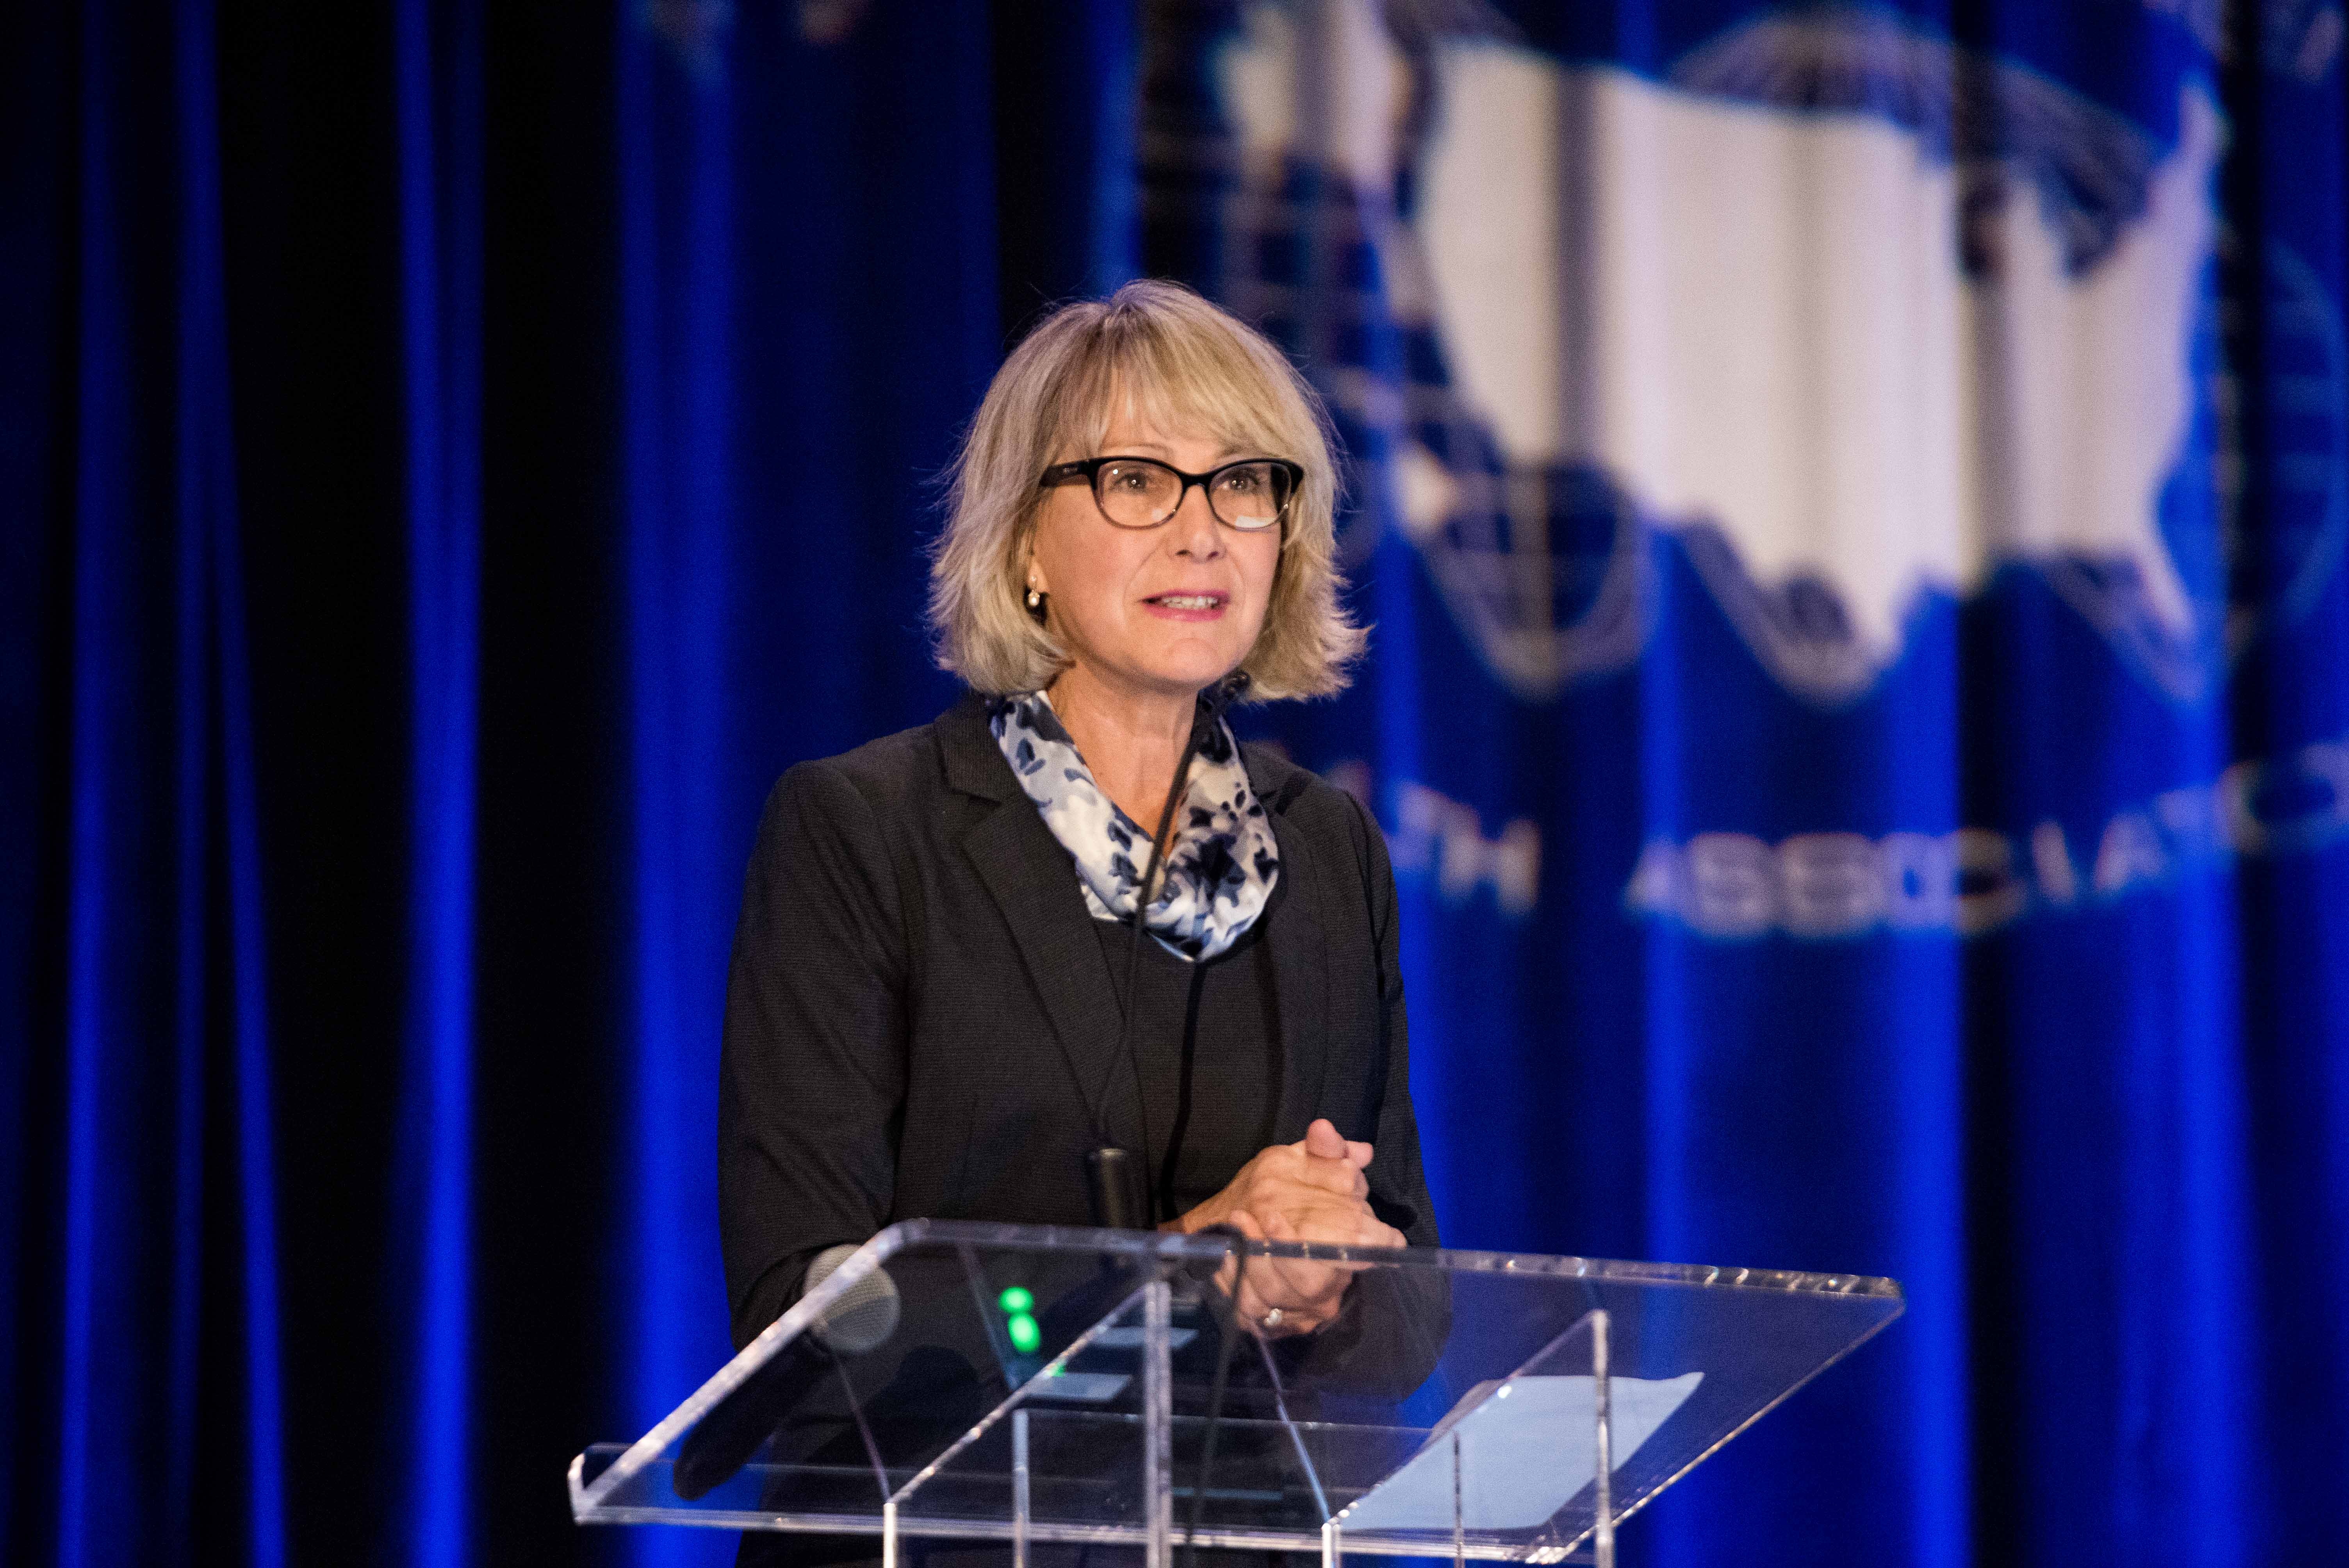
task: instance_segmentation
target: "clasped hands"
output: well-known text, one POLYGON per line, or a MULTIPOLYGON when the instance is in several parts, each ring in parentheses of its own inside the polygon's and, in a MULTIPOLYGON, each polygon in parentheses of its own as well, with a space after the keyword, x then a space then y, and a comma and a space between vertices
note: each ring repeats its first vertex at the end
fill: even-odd
MULTIPOLYGON (((1378 1220, 1369 1205, 1365 1170, 1372 1156, 1372 1144, 1346 1140, 1330 1121, 1316 1119, 1299 1142, 1264 1149, 1248 1161, 1221 1192, 1163 1228, 1191 1233, 1222 1223, 1254 1240, 1354 1246, 1401 1247, 1407 1243, 1402 1233, 1378 1220)), ((1240 1272, 1229 1262, 1218 1273, 1217 1284, 1229 1295, 1236 1271, 1241 1274, 1237 1308, 1239 1318, 1259 1333, 1279 1336, 1314 1332, 1337 1317, 1350 1278, 1360 1265, 1256 1257, 1240 1272)))

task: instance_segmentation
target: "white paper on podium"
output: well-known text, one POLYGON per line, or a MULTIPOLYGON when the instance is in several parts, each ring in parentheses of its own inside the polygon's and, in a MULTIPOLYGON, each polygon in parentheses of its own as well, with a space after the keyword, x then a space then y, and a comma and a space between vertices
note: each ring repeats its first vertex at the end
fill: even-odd
MULTIPOLYGON (((1530 1530, 1546 1522, 1597 1477, 1595 1382, 1589 1376, 1525 1376, 1507 1382, 1481 1384, 1468 1393, 1414 1456, 1343 1512, 1342 1530, 1451 1530, 1454 1515, 1453 1434, 1461 1439, 1460 1483, 1462 1524, 1469 1530, 1530 1530)), ((1704 1374, 1693 1371, 1671 1379, 1609 1378, 1612 1468, 1618 1470, 1694 1392, 1704 1374)))

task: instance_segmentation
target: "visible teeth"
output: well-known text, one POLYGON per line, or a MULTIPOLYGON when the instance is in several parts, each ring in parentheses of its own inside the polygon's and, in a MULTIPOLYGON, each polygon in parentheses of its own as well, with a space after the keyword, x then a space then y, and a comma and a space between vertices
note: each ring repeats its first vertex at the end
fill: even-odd
POLYGON ((1161 596, 1158 602, 1170 607, 1200 609, 1214 608, 1220 601, 1214 595, 1184 595, 1171 594, 1161 596))

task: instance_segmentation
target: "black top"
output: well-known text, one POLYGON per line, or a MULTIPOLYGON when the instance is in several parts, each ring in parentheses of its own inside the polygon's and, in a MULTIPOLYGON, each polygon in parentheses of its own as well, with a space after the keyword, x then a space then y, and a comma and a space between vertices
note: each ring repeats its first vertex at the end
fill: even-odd
MULTIPOLYGON (((1108 971, 1122 993, 1130 954, 1135 955, 1134 1057, 1147 1111, 1148 1148, 1161 1205, 1157 1219, 1171 1219, 1217 1194, 1255 1154, 1274 1141, 1272 1118, 1278 1099, 1281 1069, 1274 975, 1259 931, 1262 915, 1227 951, 1200 963, 1187 962, 1145 934, 1136 949, 1130 923, 1093 921, 1108 971)), ((1134 1074, 1111 1065, 1112 1096, 1133 1097, 1134 1074)))
MULTIPOLYGON (((1083 1093, 1114 1060, 1120 1016, 1116 981, 1069 859, 1004 761, 974 696, 932 723, 786 772, 769 798, 749 872, 729 985, 719 1110, 721 1228, 736 1343, 746 1343, 787 1307, 813 1253, 914 1216, 1081 1226, 1091 1222, 1081 1160, 1097 1143, 1083 1093)), ((1353 799, 1260 747, 1242 748, 1251 784, 1269 812, 1282 861, 1280 887, 1244 944, 1206 969, 1191 1109, 1177 1180, 1182 1192, 1207 1197, 1262 1145, 1299 1140, 1318 1116, 1377 1149, 1367 1174, 1373 1210, 1418 1246, 1437 1243, 1411 1104, 1393 883, 1382 836, 1353 799)), ((1163 1155, 1180 1101, 1180 1040, 1162 1020, 1139 1037, 1174 1097, 1153 1095, 1153 1148, 1163 1155)), ((1138 1151, 1141 1132, 1131 1092, 1108 1097, 1109 1136, 1138 1151)), ((1165 988, 1193 982, 1152 963, 1142 1018, 1163 1018, 1165 988)))

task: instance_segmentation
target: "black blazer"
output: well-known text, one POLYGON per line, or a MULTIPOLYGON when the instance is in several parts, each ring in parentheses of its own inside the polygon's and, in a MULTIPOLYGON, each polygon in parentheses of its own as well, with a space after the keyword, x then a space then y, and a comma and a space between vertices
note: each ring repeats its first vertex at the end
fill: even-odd
MULTIPOLYGON (((1081 1157, 1096 1142, 1080 1083, 1097 1084, 1119 1038, 1119 997, 1068 856, 1017 782, 988 727, 984 698, 969 696, 935 722, 787 771, 769 797, 748 874, 727 998, 719 1122, 721 1225, 735 1343, 745 1344, 788 1307, 813 1253, 912 1216, 1081 1226, 1091 1222, 1081 1157)), ((1317 1116, 1377 1148, 1367 1174, 1374 1210, 1415 1245, 1437 1244, 1410 1094, 1394 885, 1382 836, 1354 799, 1259 746, 1243 749, 1251 784, 1272 817, 1284 884, 1262 918, 1274 971, 1279 1092, 1275 1137, 1294 1142, 1317 1116)), ((1131 1098, 1110 1105, 1111 1136, 1139 1147, 1131 1098)))

